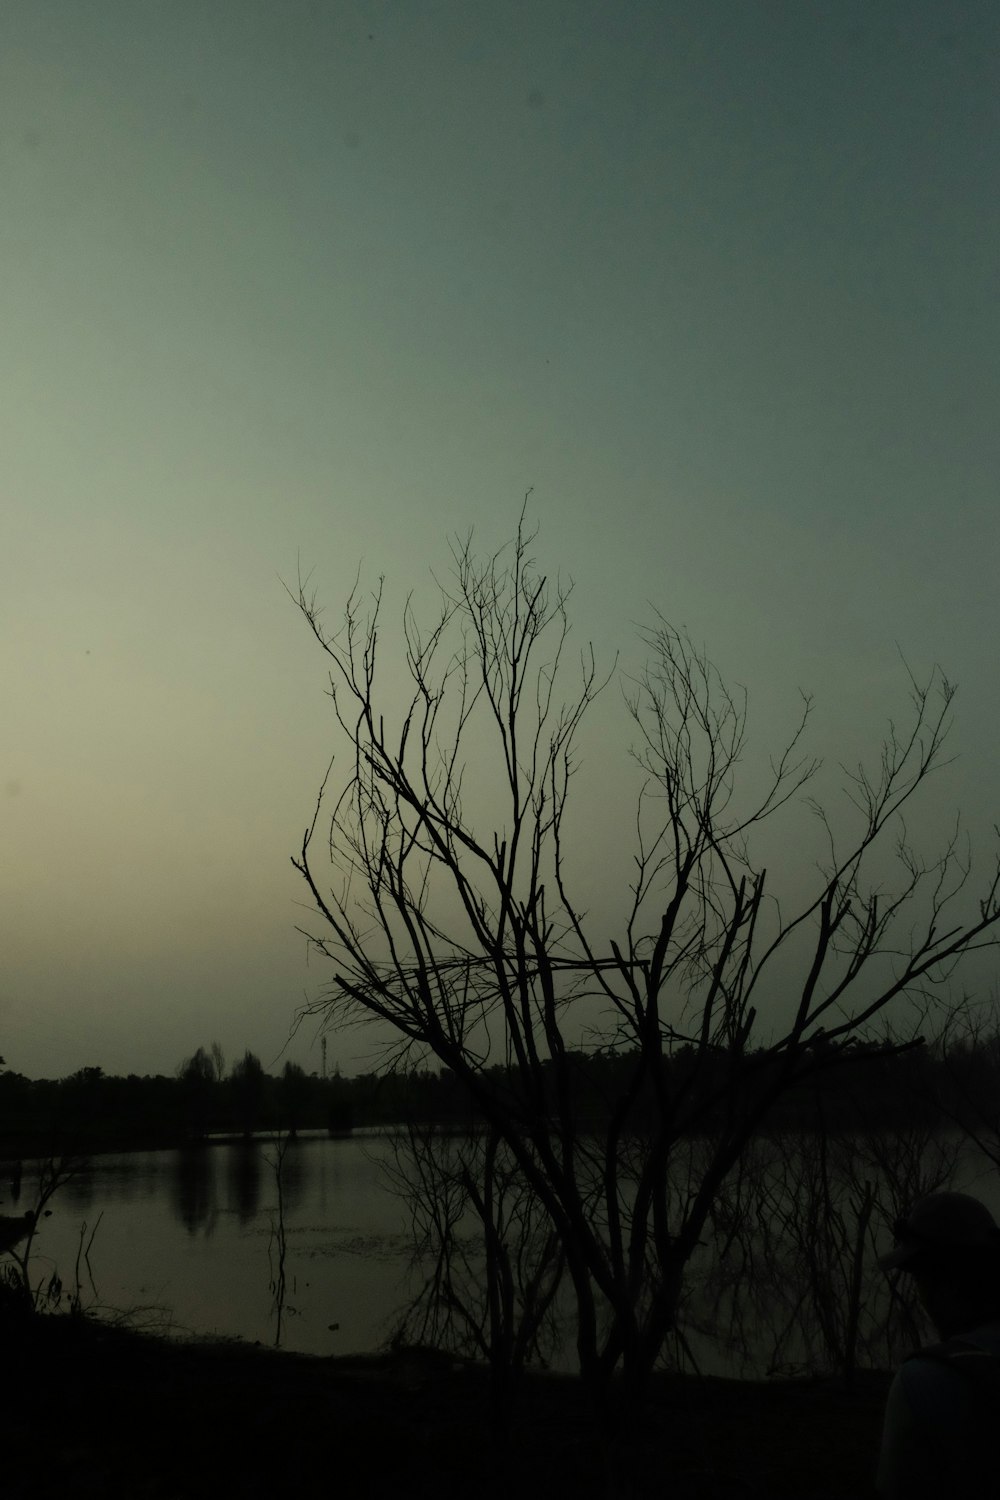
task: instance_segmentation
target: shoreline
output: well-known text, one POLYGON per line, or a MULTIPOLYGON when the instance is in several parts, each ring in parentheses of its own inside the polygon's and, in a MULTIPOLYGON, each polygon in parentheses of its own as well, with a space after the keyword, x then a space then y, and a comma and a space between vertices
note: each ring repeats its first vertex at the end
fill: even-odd
POLYGON ((360 1127, 356 1130, 333 1131, 320 1127, 309 1127, 291 1135, 286 1132, 268 1129, 247 1135, 236 1131, 215 1132, 200 1136, 161 1135, 117 1137, 82 1136, 55 1146, 51 1139, 37 1136, 19 1139, 0 1135, 0 1172, 15 1166, 52 1160, 84 1160, 99 1156, 150 1152, 199 1150, 219 1145, 268 1145, 284 1140, 304 1143, 315 1140, 337 1140, 361 1137, 378 1131, 380 1127, 360 1127))

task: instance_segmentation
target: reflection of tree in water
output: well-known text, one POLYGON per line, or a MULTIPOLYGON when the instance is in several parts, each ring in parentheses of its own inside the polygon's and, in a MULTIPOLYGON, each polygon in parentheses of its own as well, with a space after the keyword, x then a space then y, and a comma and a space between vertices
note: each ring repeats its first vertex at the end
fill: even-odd
POLYGON ((23 1176, 23 1163, 20 1159, 6 1164, 5 1169, 5 1175, 9 1181, 9 1194, 11 1203, 16 1204, 20 1196, 23 1176))
POLYGON ((196 1145, 179 1150, 176 1154, 171 1185, 171 1197, 174 1212, 192 1235, 202 1228, 209 1236, 215 1228, 216 1209, 210 1147, 196 1145))
MULTIPOLYGON (((283 1210, 286 1217, 297 1207, 304 1195, 308 1173, 303 1148, 303 1141, 289 1136, 286 1140, 284 1150, 281 1155, 281 1179, 283 1210)), ((277 1147, 268 1151, 268 1160, 273 1180, 278 1155, 277 1147)))
MULTIPOLYGON (((275 1201, 274 1178, 274 1150, 255 1142, 239 1142, 226 1147, 194 1145, 176 1152, 171 1183, 173 1211, 191 1233, 202 1230, 207 1234, 213 1233, 218 1207, 214 1170, 219 1151, 225 1154, 222 1166, 226 1179, 226 1205, 244 1224, 255 1218, 261 1209, 262 1192, 266 1196, 265 1207, 275 1201)), ((282 1186, 285 1214, 301 1203, 308 1184, 308 1165, 300 1142, 288 1140, 282 1163, 282 1186)))
POLYGON ((235 1209, 241 1223, 245 1223, 254 1218, 259 1210, 261 1181, 261 1157, 259 1147, 251 1141, 233 1145, 228 1150, 227 1169, 229 1207, 235 1209))

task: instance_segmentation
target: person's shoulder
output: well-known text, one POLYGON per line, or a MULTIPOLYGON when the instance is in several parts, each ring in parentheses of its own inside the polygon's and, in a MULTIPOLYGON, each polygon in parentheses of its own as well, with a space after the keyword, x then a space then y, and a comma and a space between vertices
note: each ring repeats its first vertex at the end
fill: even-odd
POLYGON ((887 1399, 879 1467, 879 1495, 910 1499, 976 1492, 985 1466, 992 1478, 994 1463, 991 1441, 988 1462, 982 1446, 995 1430, 995 1424, 985 1419, 1000 1399, 1000 1322, 977 1328, 962 1337, 918 1349, 898 1367, 887 1399))
MULTIPOLYGON (((925 1370, 920 1362, 911 1359, 898 1368, 890 1388, 885 1410, 878 1470, 877 1491, 880 1496, 913 1500, 929 1500, 943 1493, 942 1485, 947 1469, 947 1458, 957 1435, 929 1414, 941 1396, 933 1371, 925 1370)), ((945 1369, 944 1381, 950 1377, 945 1369)))
POLYGON ((904 1364, 930 1362, 956 1371, 982 1369, 994 1366, 1000 1369, 1000 1318, 976 1326, 960 1334, 954 1335, 938 1343, 925 1346, 915 1351, 904 1364))
POLYGON ((918 1349, 899 1367, 898 1378, 907 1401, 918 1420, 935 1422, 939 1425, 957 1425, 968 1417, 970 1385, 995 1390, 1000 1398, 1000 1321, 994 1321, 938 1343, 918 1349))
POLYGON ((937 1428, 958 1427, 964 1419, 967 1408, 966 1376, 956 1366, 950 1350, 943 1344, 920 1349, 903 1362, 897 1373, 899 1392, 920 1424, 928 1423, 937 1428))

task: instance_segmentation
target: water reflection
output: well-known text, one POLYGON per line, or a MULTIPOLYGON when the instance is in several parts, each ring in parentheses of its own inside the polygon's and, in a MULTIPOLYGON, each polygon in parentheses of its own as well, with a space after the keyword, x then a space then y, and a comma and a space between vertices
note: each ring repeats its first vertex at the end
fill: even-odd
MULTIPOLYGON (((286 1232, 286 1300, 282 1339, 284 1346, 319 1355, 371 1351, 390 1335, 423 1276, 412 1268, 406 1206, 388 1189, 379 1163, 392 1160, 392 1143, 383 1135, 345 1139, 303 1136, 287 1144, 282 1167, 282 1216, 278 1216, 277 1142, 215 1143, 182 1151, 138 1152, 93 1157, 86 1170, 60 1188, 35 1242, 36 1281, 57 1271, 65 1287, 73 1287, 79 1265, 84 1303, 122 1310, 153 1307, 170 1311, 175 1329, 272 1342, 275 1336, 276 1228, 282 1221, 286 1232), (85 1274, 92 1267, 101 1298, 85 1274), (81 1258, 81 1246, 90 1248, 89 1261, 81 1258)), ((1000 1206, 1000 1189, 975 1179, 983 1164, 966 1162, 956 1184, 969 1187, 993 1207, 1000 1206)), ((19 1208, 36 1202, 38 1163, 25 1162, 19 1208)), ((710 1373, 731 1373, 729 1367, 710 1365, 708 1341, 695 1352, 710 1373)), ((0 1190, 12 1185, 12 1167, 0 1179, 0 1190)))
MULTIPOLYGON (((372 1350, 388 1335, 407 1289, 409 1241, 401 1205, 387 1190, 378 1165, 385 1146, 381 1137, 333 1140, 306 1134, 286 1143, 281 1169, 281 1214, 276 1169, 280 1149, 277 1141, 219 1142, 180 1150, 94 1155, 77 1176, 60 1188, 33 1250, 39 1275, 58 1272, 65 1286, 72 1288, 79 1264, 83 1306, 130 1310, 155 1308, 176 1330, 273 1342, 276 1234, 282 1224, 285 1232, 287 1296, 282 1341, 284 1346, 322 1355, 372 1350), (89 1265, 79 1254, 90 1245, 89 1265), (90 1266, 101 1294, 91 1284, 90 1266)), ((36 1200, 39 1163, 26 1161, 20 1190, 21 1208, 36 1200)), ((0 1197, 11 1182, 12 1166, 0 1180, 0 1197)))
MULTIPOLYGON (((225 1210, 234 1214, 241 1225, 250 1225, 263 1209, 276 1202, 279 1146, 243 1141, 222 1146, 198 1144, 174 1152, 169 1179, 169 1198, 174 1214, 191 1235, 210 1236, 216 1231, 220 1209, 218 1183, 220 1176, 225 1182, 225 1210)), ((310 1176, 302 1141, 287 1140, 280 1161, 283 1213, 295 1213, 307 1194, 310 1176)))
POLYGON ((241 1224, 246 1224, 256 1216, 260 1206, 261 1176, 261 1147, 253 1141, 242 1141, 227 1148, 226 1172, 229 1210, 235 1211, 241 1224))
POLYGON ((294 1214, 303 1202, 308 1179, 307 1162, 303 1142, 297 1138, 288 1138, 279 1156, 278 1147, 265 1152, 267 1165, 270 1170, 275 1187, 273 1196, 277 1198, 277 1174, 280 1168, 282 1205, 285 1215, 294 1214))
POLYGON ((192 1235, 201 1230, 207 1235, 213 1232, 217 1215, 214 1184, 214 1165, 210 1148, 204 1145, 195 1145, 176 1152, 170 1186, 170 1197, 175 1215, 192 1235))

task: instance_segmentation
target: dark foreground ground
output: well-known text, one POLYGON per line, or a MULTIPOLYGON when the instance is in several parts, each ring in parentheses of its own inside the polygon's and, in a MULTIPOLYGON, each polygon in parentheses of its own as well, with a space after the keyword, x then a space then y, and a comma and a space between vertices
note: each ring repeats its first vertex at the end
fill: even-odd
MULTIPOLYGON (((0 1494, 7 1500, 47 1497, 170 1500, 231 1497, 339 1496, 482 1500, 604 1500, 608 1492, 602 1463, 572 1380, 542 1375, 532 1380, 515 1431, 500 1450, 491 1435, 483 1373, 416 1352, 370 1359, 318 1359, 241 1346, 167 1342, 65 1318, 44 1318, 27 1329, 0 1330, 3 1380, 0 1494)), ((755 1384, 665 1377, 657 1387, 648 1418, 631 1452, 618 1494, 685 1500, 775 1496, 798 1500, 854 1500, 868 1496, 887 1378, 870 1376, 852 1393, 824 1383, 755 1384)))

